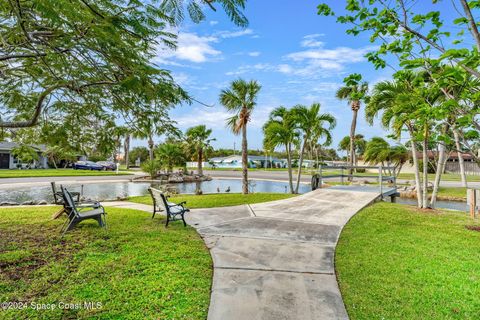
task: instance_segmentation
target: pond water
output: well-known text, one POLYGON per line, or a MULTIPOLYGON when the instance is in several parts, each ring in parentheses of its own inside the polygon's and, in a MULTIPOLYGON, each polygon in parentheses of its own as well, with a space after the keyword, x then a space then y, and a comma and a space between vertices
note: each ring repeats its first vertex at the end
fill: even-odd
MULTIPOLYGON (((131 196, 140 196, 148 194, 148 188, 151 186, 159 188, 159 183, 131 182, 117 182, 115 183, 94 183, 65 185, 69 191, 74 191, 81 192, 85 198, 95 200, 114 200, 131 196)), ((169 184, 177 189, 178 193, 185 194, 193 194, 198 187, 205 193, 224 193, 228 188, 232 194, 242 192, 242 181, 238 179, 227 180, 220 179, 195 183, 189 183, 169 184)), ((15 202, 20 203, 33 200, 36 201, 45 200, 48 202, 53 202, 53 198, 52 191, 50 186, 35 186, 33 187, 13 187, 8 190, 0 190, 0 202, 15 202)), ((254 180, 250 180, 249 187, 250 192, 287 193, 289 189, 288 183, 275 181, 254 180)), ((437 201, 437 208, 464 211, 466 210, 466 203, 454 201, 437 201)), ((416 205, 416 200, 407 198, 397 198, 397 203, 411 205, 416 205)), ((311 191, 310 185, 306 184, 300 184, 299 189, 299 193, 305 193, 311 191)))
MULTIPOLYGON (((443 209, 455 210, 460 211, 466 211, 467 209, 467 204, 466 202, 456 201, 449 201, 437 200, 436 204, 436 208, 443 209)), ((398 198, 397 197, 396 202, 400 204, 405 204, 415 206, 417 206, 417 201, 416 199, 404 198, 398 198)), ((389 198, 387 198, 386 201, 388 200, 389 203, 389 198)))
MULTIPOLYGON (((150 186, 159 187, 159 183, 129 182, 117 182, 115 183, 94 183, 65 185, 69 191, 74 191, 81 192, 84 197, 93 200, 113 200, 130 196, 139 196, 148 194, 148 189, 150 186)), ((0 202, 15 202, 20 203, 33 200, 37 201, 44 200, 48 202, 53 202, 53 198, 52 191, 50 186, 35 186, 33 187, 13 187, 8 190, 0 190, 0 202)), ((229 189, 231 193, 240 193, 242 190, 242 180, 227 180, 219 179, 195 183, 181 183, 168 185, 176 187, 177 191, 183 194, 194 193, 198 187, 205 193, 222 193, 229 189)), ((272 181, 254 180, 250 180, 249 187, 250 192, 284 193, 288 192, 288 183, 272 181)), ((311 190, 310 185, 300 184, 299 193, 305 193, 311 190)))

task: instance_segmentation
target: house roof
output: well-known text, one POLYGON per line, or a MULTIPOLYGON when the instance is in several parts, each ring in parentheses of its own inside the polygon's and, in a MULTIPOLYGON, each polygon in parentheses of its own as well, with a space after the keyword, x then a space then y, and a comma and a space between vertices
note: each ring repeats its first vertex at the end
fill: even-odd
MULTIPOLYGON (((4 142, 0 142, 0 150, 11 151, 11 150, 19 145, 18 143, 14 142, 2 141, 4 142)), ((30 146, 40 152, 42 152, 46 151, 46 145, 40 144, 32 144, 28 146, 30 146)))
MULTIPOLYGON (((430 160, 432 160, 438 157, 438 153, 439 152, 430 150, 426 152, 429 159, 430 160)), ((448 159, 457 159, 458 157, 458 155, 456 151, 451 151, 451 152, 447 154, 448 159)), ((464 153, 462 153, 462 156, 464 160, 469 160, 473 158, 470 154, 464 153)), ((423 157, 423 155, 421 151, 417 152, 417 157, 418 159, 422 159, 423 157)))

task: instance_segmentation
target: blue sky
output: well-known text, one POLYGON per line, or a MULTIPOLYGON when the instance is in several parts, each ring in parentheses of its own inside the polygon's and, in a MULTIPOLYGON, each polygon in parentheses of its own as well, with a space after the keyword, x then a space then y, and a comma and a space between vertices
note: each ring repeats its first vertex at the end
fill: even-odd
MULTIPOLYGON (((220 90, 227 87, 232 80, 239 78, 258 80, 262 86, 257 105, 248 128, 249 149, 261 149, 263 136, 261 128, 271 110, 280 105, 290 107, 296 104, 308 105, 314 102, 321 102, 323 112, 329 112, 337 118, 333 147, 337 147, 339 140, 350 133, 351 113, 349 106, 335 98, 335 91, 342 83, 343 78, 350 73, 361 73, 366 81, 373 83, 390 78, 393 71, 389 69, 377 70, 362 56, 373 48, 366 34, 356 37, 345 35, 345 26, 335 23, 334 18, 319 17, 316 13, 317 1, 264 0, 260 1, 248 1, 245 13, 251 23, 247 29, 237 28, 220 9, 216 12, 208 12, 206 21, 199 24, 186 22, 179 28, 178 47, 176 51, 159 50, 155 62, 163 68, 171 70, 177 82, 198 100, 215 106, 208 108, 197 103, 178 107, 171 112, 171 116, 182 130, 195 125, 204 124, 213 129, 213 136, 217 139, 213 146, 232 148, 235 141, 240 146, 240 137, 234 135, 225 128, 225 120, 229 115, 218 102, 220 90)), ((371 127, 367 125, 361 111, 356 131, 368 137, 387 135, 378 125, 371 127)))

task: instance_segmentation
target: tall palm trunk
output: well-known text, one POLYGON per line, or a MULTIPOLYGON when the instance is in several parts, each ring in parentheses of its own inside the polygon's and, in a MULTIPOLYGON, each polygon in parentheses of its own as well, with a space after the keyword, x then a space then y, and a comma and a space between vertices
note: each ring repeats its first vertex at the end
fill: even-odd
POLYGON ((126 168, 129 169, 129 158, 130 140, 130 134, 126 134, 128 135, 125 137, 124 145, 124 149, 125 159, 126 168))
POLYGON ((154 143, 152 135, 150 133, 148 141, 149 151, 149 157, 150 161, 153 161, 154 159, 154 143))
POLYGON ((289 142, 286 147, 287 157, 288 172, 289 180, 290 193, 294 194, 293 181, 292 167, 291 154, 291 145, 289 142))
POLYGON ((417 156, 417 149, 415 141, 413 129, 410 125, 408 128, 410 135, 411 146, 413 165, 414 163, 414 172, 417 197, 417 206, 422 209, 423 205, 422 190, 420 177, 419 168, 419 164, 417 156))
POLYGON ((298 170, 296 183, 295 190, 294 194, 298 193, 301 176, 302 172, 302 168, 304 155, 306 145, 307 137, 305 137, 305 139, 303 143, 299 157, 299 165, 298 170))
POLYGON ((422 208, 427 208, 428 198, 428 129, 426 124, 424 127, 423 148, 423 180, 422 201, 423 203, 422 208))
POLYGON ((202 176, 203 174, 202 162, 203 158, 203 148, 200 147, 198 150, 198 156, 197 169, 198 175, 202 176))
POLYGON ((460 171, 460 172, 462 187, 468 187, 468 185, 466 177, 465 166, 463 156, 461 150, 459 133, 457 129, 453 127, 453 132, 454 136, 455 144, 457 150, 457 154, 460 171))
POLYGON ((248 188, 248 154, 247 135, 247 131, 246 122, 242 127, 242 171, 243 179, 242 188, 243 194, 247 194, 249 193, 248 188))
MULTIPOLYGON (((353 114, 350 133, 350 163, 351 169, 350 167, 349 174, 352 175, 353 173, 353 169, 355 158, 355 135, 357 119, 358 114, 358 110, 357 105, 358 107, 359 102, 355 101, 353 102, 352 103, 352 108, 353 114)), ((352 181, 352 177, 350 176, 348 181, 352 181)))

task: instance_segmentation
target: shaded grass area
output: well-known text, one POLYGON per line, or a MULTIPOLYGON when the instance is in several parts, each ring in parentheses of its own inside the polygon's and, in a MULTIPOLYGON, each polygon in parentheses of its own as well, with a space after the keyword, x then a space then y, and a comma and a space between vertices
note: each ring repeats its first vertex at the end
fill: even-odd
MULTIPOLYGON (((115 171, 99 171, 85 170, 63 169, 34 169, 14 170, 2 169, 0 172, 0 178, 10 178, 33 177, 45 177, 68 176, 108 176, 117 175, 115 171)), ((119 171, 118 175, 129 175, 132 173, 119 171)))
POLYGON ((480 232, 468 230, 466 226, 479 226, 478 222, 470 219, 463 214, 443 211, 420 211, 411 207, 387 203, 378 203, 363 210, 350 221, 343 230, 337 249, 335 260, 339 283, 346 306, 351 319, 480 319, 480 252, 480 232))
MULTIPOLYGON (((236 193, 230 194, 218 194, 196 195, 179 195, 173 196, 168 199, 172 202, 178 203, 183 201, 187 201, 186 207, 191 208, 205 208, 220 207, 259 203, 284 199, 296 196, 292 194, 268 193, 253 193, 245 195, 236 193)), ((151 205, 152 203, 151 195, 144 196, 130 197, 128 200, 133 202, 151 205)))
POLYGON ((21 310, 0 310, 1 319, 62 319, 91 318, 114 319, 205 319, 208 311, 212 271, 212 263, 207 248, 193 228, 183 226, 179 221, 166 228, 161 218, 151 220, 150 214, 134 210, 107 208, 108 230, 100 229, 95 222, 84 221, 60 240, 58 229, 64 218, 52 221, 50 216, 58 207, 0 209, 0 301, 25 302, 28 307, 21 310), (83 305, 78 309, 33 310, 31 304, 57 304, 61 302, 83 305), (100 302, 101 308, 84 308, 83 302, 100 302))

